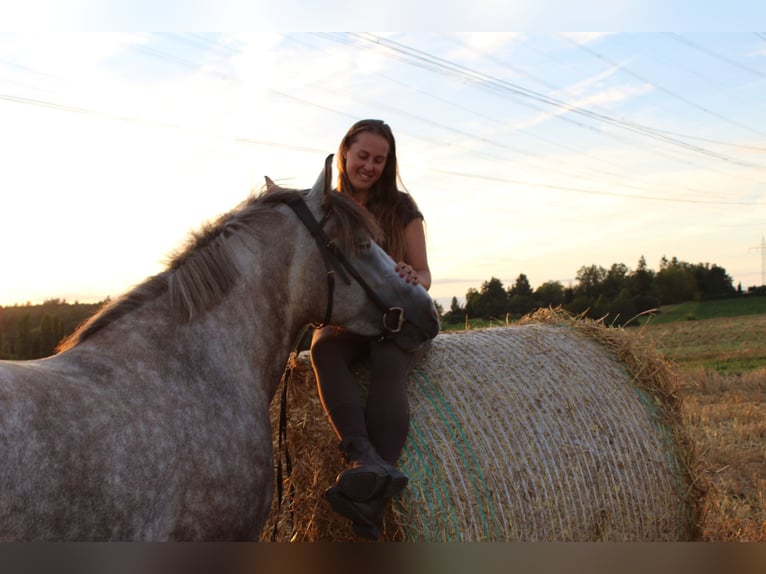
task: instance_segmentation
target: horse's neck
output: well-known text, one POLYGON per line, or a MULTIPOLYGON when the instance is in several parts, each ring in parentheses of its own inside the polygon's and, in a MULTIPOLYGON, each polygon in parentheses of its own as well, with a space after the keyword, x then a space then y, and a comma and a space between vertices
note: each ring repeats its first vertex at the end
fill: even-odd
POLYGON ((73 349, 72 361, 107 365, 122 369, 156 370, 157 376, 176 377, 180 385, 184 377, 200 378, 205 376, 243 388, 241 392, 261 394, 271 398, 295 340, 312 312, 309 294, 317 286, 303 275, 302 266, 294 261, 294 255, 302 252, 285 237, 274 237, 272 242, 264 241, 263 249, 247 250, 238 254, 242 277, 222 301, 190 322, 179 324, 172 318, 168 298, 162 295, 124 316, 73 349))

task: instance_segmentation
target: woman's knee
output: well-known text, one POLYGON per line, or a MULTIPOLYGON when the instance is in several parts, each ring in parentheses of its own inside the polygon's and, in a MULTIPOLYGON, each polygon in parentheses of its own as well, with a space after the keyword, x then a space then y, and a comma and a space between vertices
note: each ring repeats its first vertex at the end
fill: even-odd
POLYGON ((313 365, 320 368, 344 365, 350 365, 353 361, 364 353, 369 343, 365 338, 337 328, 327 327, 315 332, 310 349, 310 357, 313 365))

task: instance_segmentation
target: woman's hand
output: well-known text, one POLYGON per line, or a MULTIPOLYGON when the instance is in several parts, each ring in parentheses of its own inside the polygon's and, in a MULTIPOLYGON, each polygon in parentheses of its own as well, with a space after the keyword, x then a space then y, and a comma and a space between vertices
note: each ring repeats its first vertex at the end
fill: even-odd
POLYGON ((400 277, 405 279, 406 282, 415 285, 419 285, 420 281, 418 274, 412 266, 404 262, 399 262, 396 266, 396 271, 400 277))

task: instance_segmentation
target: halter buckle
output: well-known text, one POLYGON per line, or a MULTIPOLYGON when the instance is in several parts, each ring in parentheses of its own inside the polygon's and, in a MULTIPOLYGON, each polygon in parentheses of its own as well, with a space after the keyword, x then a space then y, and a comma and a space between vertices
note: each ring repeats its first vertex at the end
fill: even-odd
POLYGON ((405 318, 404 309, 401 307, 391 307, 383 313, 383 325, 386 332, 395 334, 400 332, 405 322, 405 318), (391 326, 392 324, 396 326, 391 326))

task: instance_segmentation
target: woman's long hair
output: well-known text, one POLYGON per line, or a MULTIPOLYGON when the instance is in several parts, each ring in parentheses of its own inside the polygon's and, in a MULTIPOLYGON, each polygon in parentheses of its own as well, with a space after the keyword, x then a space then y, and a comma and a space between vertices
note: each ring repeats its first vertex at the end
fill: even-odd
MULTIPOLYGON (((380 178, 370 189, 367 208, 374 216, 383 232, 384 236, 381 246, 395 261, 403 261, 406 249, 404 237, 404 228, 399 207, 403 197, 399 186, 407 193, 399 177, 395 141, 391 128, 382 120, 366 119, 353 124, 340 143, 336 159, 338 174, 337 190, 351 196, 353 187, 346 173, 345 157, 348 150, 363 132, 369 132, 383 137, 389 144, 388 156, 380 178)), ((414 200, 410 199, 414 205, 414 200)))

